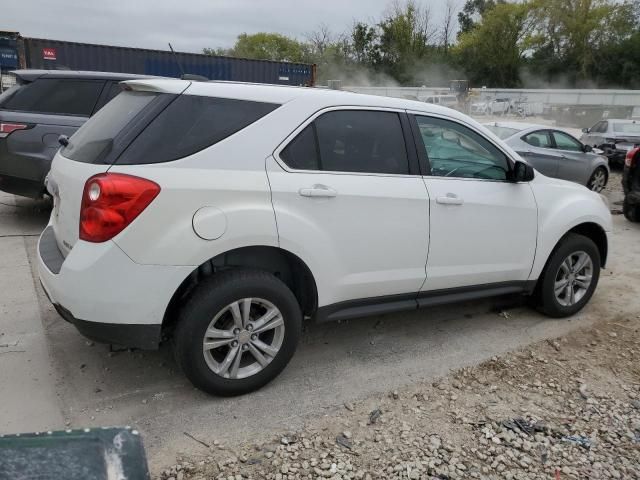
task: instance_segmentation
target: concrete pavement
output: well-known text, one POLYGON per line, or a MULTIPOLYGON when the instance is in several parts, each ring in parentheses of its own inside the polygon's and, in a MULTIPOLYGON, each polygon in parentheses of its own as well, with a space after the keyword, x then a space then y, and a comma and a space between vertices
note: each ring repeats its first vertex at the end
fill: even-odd
POLYGON ((26 200, 16 200, 12 195, 0 194, 0 433, 12 433, 44 430, 64 427, 63 417, 57 394, 56 377, 48 350, 48 345, 41 318, 37 293, 26 249, 26 239, 34 240, 46 223, 47 207, 43 203, 26 200))

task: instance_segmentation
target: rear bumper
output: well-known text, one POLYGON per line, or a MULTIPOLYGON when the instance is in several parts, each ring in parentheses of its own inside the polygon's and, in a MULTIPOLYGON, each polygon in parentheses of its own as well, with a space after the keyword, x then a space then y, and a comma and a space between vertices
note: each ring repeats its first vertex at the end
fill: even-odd
POLYGON ((148 349, 156 349, 160 341, 161 327, 169 301, 182 282, 192 271, 194 267, 142 265, 136 264, 113 242, 93 243, 78 241, 65 259, 58 250, 53 229, 50 225, 43 233, 38 244, 38 270, 41 283, 49 299, 61 316, 74 325, 85 336, 99 342, 148 349))
POLYGON ((45 193, 44 180, 50 169, 52 158, 49 157, 47 152, 32 152, 32 154, 26 155, 18 153, 12 150, 9 141, 10 137, 0 139, 0 190, 17 195, 35 198, 41 197, 45 193))
POLYGON ((43 196, 45 192, 43 180, 32 180, 6 175, 0 173, 0 190, 11 194, 33 198, 39 198, 43 196))
POLYGON ((112 324, 87 321, 78 319, 73 316, 70 311, 58 304, 53 303, 53 306, 62 318, 75 326, 80 333, 87 338, 100 343, 119 345, 147 350, 152 350, 157 349, 161 338, 161 325, 112 324))

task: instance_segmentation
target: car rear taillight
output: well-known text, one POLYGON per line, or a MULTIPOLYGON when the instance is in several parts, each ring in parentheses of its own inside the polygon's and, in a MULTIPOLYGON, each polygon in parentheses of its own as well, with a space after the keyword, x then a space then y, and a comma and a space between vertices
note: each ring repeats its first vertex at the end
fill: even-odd
POLYGON ((124 174, 114 173, 102 173, 88 179, 84 187, 80 215, 80 226, 79 239, 90 242, 99 243, 111 239, 127 227, 155 198, 161 190, 159 185, 149 180, 124 174))
POLYGON ((4 137, 15 131, 19 130, 23 130, 29 128, 29 125, 16 123, 0 123, 0 137, 4 137))
POLYGON ((636 147, 628 151, 625 157, 625 165, 628 167, 634 167, 637 159, 637 155, 640 151, 640 147, 636 147))

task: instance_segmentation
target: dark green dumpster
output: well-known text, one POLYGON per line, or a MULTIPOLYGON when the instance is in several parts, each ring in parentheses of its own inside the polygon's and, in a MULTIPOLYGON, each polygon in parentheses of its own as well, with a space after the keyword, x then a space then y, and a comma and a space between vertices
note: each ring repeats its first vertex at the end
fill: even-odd
POLYGON ((149 474, 143 445, 139 434, 136 430, 128 428, 98 428, 10 435, 0 435, 0 480, 149 480, 149 474))

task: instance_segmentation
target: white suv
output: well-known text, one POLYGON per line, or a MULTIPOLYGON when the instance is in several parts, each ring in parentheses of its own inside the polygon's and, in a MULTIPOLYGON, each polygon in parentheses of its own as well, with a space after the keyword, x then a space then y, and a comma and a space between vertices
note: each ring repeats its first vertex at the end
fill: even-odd
POLYGON ((536 173, 517 154, 482 126, 459 112, 421 102, 316 89, 227 83, 193 83, 175 80, 139 80, 127 82, 125 90, 75 133, 55 157, 47 186, 55 201, 50 223, 39 241, 39 273, 44 288, 59 313, 85 335, 99 341, 143 348, 156 348, 162 340, 172 340, 178 362, 190 380, 202 390, 221 395, 245 394, 267 383, 281 372, 295 352, 304 318, 326 321, 421 308, 442 303, 517 292, 533 296, 539 308, 550 316, 563 317, 579 311, 592 296, 607 255, 611 217, 603 198, 583 187, 536 173))

